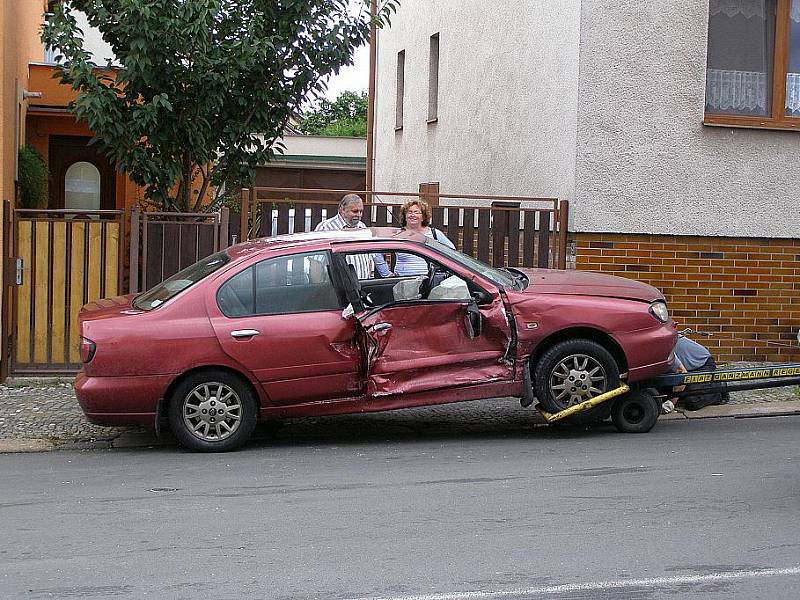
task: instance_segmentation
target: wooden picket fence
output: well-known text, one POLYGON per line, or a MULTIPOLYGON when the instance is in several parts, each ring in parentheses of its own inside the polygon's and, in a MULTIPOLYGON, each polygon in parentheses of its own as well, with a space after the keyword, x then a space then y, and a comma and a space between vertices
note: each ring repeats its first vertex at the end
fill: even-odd
POLYGON ((471 195, 444 194, 435 189, 421 187, 420 193, 347 191, 265 187, 242 189, 241 196, 240 240, 313 230, 323 219, 336 215, 339 197, 348 193, 356 193, 364 199, 365 210, 362 219, 367 226, 397 226, 400 206, 411 199, 420 198, 432 205, 432 224, 443 231, 459 250, 495 266, 566 268, 566 238, 569 204, 565 200, 519 196, 471 195))

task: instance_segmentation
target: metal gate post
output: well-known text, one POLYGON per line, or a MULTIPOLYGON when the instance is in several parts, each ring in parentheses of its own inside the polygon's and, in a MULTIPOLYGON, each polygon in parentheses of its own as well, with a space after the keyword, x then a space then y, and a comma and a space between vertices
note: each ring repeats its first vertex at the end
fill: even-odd
POLYGON ((242 188, 240 194, 240 224, 239 241, 243 242, 248 239, 248 235, 250 216, 250 194, 248 188, 242 188))
POLYGON ((2 234, 3 238, 2 245, 3 254, 2 287, 3 292, 0 331, 0 382, 4 382, 10 373, 10 363, 12 359, 13 348, 12 313, 15 300, 15 287, 11 282, 16 280, 12 273, 12 266, 15 253, 13 219, 14 215, 10 201, 4 200, 2 204, 3 216, 2 234))
POLYGON ((229 247, 230 236, 229 227, 229 209, 227 206, 222 208, 219 214, 217 244, 216 251, 222 250, 229 247))
POLYGON ((566 269, 567 235, 569 211, 569 200, 559 200, 558 217, 558 250, 557 261, 558 269, 566 269))
POLYGON ((130 244, 129 267, 129 293, 139 293, 139 250, 140 230, 139 205, 134 205, 131 210, 130 219, 130 244))

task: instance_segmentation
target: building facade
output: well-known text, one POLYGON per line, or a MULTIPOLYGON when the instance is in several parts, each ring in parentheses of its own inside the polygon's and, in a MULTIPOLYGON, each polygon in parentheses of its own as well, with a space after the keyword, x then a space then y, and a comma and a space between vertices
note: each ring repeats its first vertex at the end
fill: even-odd
MULTIPOLYGON (((28 77, 29 62, 44 59, 44 48, 38 40, 38 31, 47 4, 45 0, 24 2, 12 0, 0 0, 0 199, 4 201, 0 206, 0 214, 5 224, 9 216, 5 209, 5 201, 15 202, 18 177, 18 149, 24 143, 26 132, 26 115, 28 104, 32 98, 28 77)), ((6 348, 11 322, 8 298, 8 269, 0 269, 0 300, 2 319, 2 348, 6 348)), ((4 259, 10 255, 10 232, 3 226, 0 230, 0 241, 4 259)), ((4 350, 0 356, 0 379, 7 373, 8 365, 7 355, 4 350)))
MULTIPOLYGON (((37 208, 84 210, 123 209, 143 198, 142 190, 114 168, 107 158, 89 143, 93 134, 84 123, 78 122, 69 108, 76 92, 54 79, 57 55, 45 48, 40 38, 41 28, 47 16, 47 0, 0 0, 0 137, 2 144, 0 160, 0 187, 3 203, 2 247, 4 266, 2 272, 2 340, 0 356, 0 381, 13 369, 56 369, 70 361, 65 358, 77 352, 77 311, 84 302, 117 293, 122 279, 119 268, 120 224, 67 218, 57 225, 40 214, 18 212, 12 222, 12 209, 21 207, 19 149, 26 144, 35 148, 44 159, 49 171, 47 202, 37 208)), ((100 68, 108 68, 111 51, 96 29, 89 27, 84 15, 77 14, 87 48, 100 68)))
POLYGON ((528 0, 507 1, 489 10, 478 0, 404 1, 390 29, 380 32, 376 137, 376 189, 414 189, 419 181, 439 181, 442 191, 556 197, 569 200, 572 247, 577 268, 593 269, 644 279, 666 292, 676 319, 681 325, 715 334, 709 341, 722 359, 789 359, 793 352, 774 343, 791 343, 800 325, 799 213, 800 141, 800 0, 723 0, 621 3, 602 0, 535 2, 528 0))

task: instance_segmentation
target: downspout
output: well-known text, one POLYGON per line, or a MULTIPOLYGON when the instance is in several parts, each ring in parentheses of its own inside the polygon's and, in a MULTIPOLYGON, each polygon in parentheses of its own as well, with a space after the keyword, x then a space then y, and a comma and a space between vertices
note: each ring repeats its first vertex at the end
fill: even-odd
POLYGON ((367 128, 366 183, 366 191, 370 194, 364 199, 368 202, 372 202, 371 193, 373 191, 374 179, 374 145, 375 111, 376 73, 377 45, 377 27, 376 23, 377 15, 377 0, 370 0, 370 12, 369 65, 367 128))

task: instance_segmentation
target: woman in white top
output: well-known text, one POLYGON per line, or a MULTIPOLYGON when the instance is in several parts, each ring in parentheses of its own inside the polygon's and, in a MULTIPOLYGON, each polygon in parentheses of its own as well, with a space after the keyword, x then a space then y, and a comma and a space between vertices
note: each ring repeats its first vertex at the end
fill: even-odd
MULTIPOLYGON (((430 226, 431 212, 427 203, 421 200, 414 199, 404 204, 401 209, 400 216, 400 224, 404 229, 420 233, 437 241, 455 250, 453 243, 439 230, 430 226)), ((426 260, 416 255, 405 253, 397 253, 394 270, 390 270, 384 259, 383 255, 379 254, 372 255, 375 267, 382 277, 423 275, 428 273, 428 266, 426 260)))

